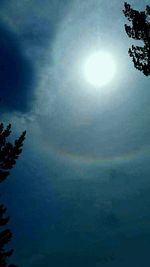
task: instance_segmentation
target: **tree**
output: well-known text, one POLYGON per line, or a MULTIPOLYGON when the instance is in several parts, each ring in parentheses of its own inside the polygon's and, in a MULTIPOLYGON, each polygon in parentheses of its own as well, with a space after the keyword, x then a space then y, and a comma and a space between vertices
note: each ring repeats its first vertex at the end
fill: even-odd
POLYGON ((125 24, 125 30, 127 34, 129 37, 135 39, 133 40, 138 40, 143 42, 143 46, 136 46, 132 45, 128 52, 130 57, 131 57, 135 67, 136 68, 141 71, 142 71, 144 75, 149 76, 150 74, 150 16, 149 18, 150 12, 150 6, 146 5, 146 11, 138 11, 131 8, 131 5, 125 2, 124 4, 124 8, 123 12, 125 16, 132 24, 132 26, 129 26, 125 24))
MULTIPOLYGON (((11 127, 10 123, 4 130, 4 126, 1 122, 0 127, 0 183, 4 181, 10 173, 10 171, 16 163, 16 161, 22 151, 22 148, 26 133, 26 131, 23 132, 18 139, 15 140, 14 144, 13 144, 6 140, 8 139, 11 133, 11 127)), ((13 251, 12 249, 7 251, 6 249, 5 251, 5 246, 10 240, 12 236, 12 234, 10 230, 9 229, 5 229, 0 232, 0 267, 17 267, 16 265, 10 264, 7 263, 7 258, 12 255, 13 251)), ((2 227, 6 226, 9 220, 9 216, 5 216, 6 211, 6 207, 4 205, 0 205, 0 227, 2 227)))

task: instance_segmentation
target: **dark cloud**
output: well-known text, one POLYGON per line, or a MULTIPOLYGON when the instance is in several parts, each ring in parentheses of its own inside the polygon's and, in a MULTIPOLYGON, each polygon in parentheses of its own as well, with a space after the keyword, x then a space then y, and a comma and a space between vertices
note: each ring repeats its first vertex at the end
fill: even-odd
POLYGON ((51 55, 50 57, 51 51, 52 46, 60 26, 68 10, 71 3, 67 0, 62 2, 56 0, 54 1, 45 1, 45 5, 43 7, 43 2, 39 0, 40 1, 32 1, 31 8, 32 6, 33 12, 28 6, 27 10, 23 12, 23 17, 24 15, 25 21, 21 25, 19 35, 20 33, 20 41, 24 44, 25 48, 32 52, 32 56, 31 60, 34 61, 35 66, 39 64, 41 65, 47 61, 51 64, 52 60, 51 55), (32 12, 31 16, 28 15, 32 12))
POLYGON ((6 4, 8 1, 6 0, 0 0, 0 5, 6 4))
POLYGON ((32 98, 31 95, 31 87, 33 83, 33 70, 32 66, 29 62, 24 55, 20 45, 19 46, 19 41, 13 33, 9 30, 1 23, 0 28, 0 88, 1 106, 4 110, 11 111, 17 111, 24 112, 29 110, 30 108, 32 98), (30 93, 30 98, 28 97, 30 93))
POLYGON ((36 90, 40 82, 38 79, 38 73, 37 69, 42 67, 47 61, 51 64, 52 63, 51 48, 60 24, 64 16, 68 9, 69 1, 52 1, 50 4, 47 0, 45 5, 40 1, 34 1, 30 4, 26 3, 19 4, 15 9, 15 0, 13 6, 11 1, 4 8, 3 14, 4 20, 8 17, 9 18, 5 25, 0 21, 0 88, 1 108, 8 111, 28 112, 33 106, 34 96, 36 99, 36 93, 34 89, 36 90), (14 29, 15 33, 9 29, 13 25, 15 25, 14 29), (19 22, 16 23, 16 16, 19 22), (19 18, 22 17, 22 20, 19 18))

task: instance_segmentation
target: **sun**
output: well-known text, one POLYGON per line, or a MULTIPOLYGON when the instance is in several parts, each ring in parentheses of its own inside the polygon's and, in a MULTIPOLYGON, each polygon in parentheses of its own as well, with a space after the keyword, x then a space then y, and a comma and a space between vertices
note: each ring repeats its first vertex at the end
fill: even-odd
POLYGON ((104 86, 111 82, 113 79, 116 73, 116 64, 114 59, 112 55, 109 53, 105 51, 97 51, 89 56, 85 61, 83 67, 83 73, 85 80, 93 86, 95 87, 99 87, 104 86))

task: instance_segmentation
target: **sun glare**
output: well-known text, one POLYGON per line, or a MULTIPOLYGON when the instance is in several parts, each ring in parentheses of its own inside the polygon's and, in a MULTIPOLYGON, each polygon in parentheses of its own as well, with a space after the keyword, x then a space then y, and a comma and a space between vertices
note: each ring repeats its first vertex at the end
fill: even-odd
POLYGON ((114 60, 111 54, 107 52, 102 51, 98 51, 90 55, 85 61, 83 67, 83 73, 85 80, 93 86, 98 87, 104 86, 105 85, 111 82, 115 75, 116 71, 116 65, 114 60))

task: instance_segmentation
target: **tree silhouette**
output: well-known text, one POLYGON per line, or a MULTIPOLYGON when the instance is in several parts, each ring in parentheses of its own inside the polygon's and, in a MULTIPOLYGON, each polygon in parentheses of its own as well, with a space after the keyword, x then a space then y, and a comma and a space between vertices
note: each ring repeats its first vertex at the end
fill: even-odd
MULTIPOLYGON (((8 139, 11 133, 11 127, 10 123, 4 130, 4 126, 1 122, 0 125, 0 183, 5 180, 10 173, 10 171, 16 163, 16 161, 22 151, 22 148, 26 133, 26 131, 23 132, 19 138, 15 140, 14 144, 13 144, 6 140, 8 139)), ((5 229, 0 232, 0 267, 17 267, 16 265, 10 264, 7 263, 7 258, 12 255, 13 251, 12 249, 7 251, 6 249, 5 251, 5 246, 10 240, 12 236, 12 234, 10 230, 9 229, 5 229)), ((8 222, 9 220, 9 216, 6 217, 5 214, 7 209, 4 205, 0 205, 0 227, 4 227, 8 222)))
POLYGON ((149 76, 150 74, 150 16, 149 18, 150 12, 150 6, 146 5, 146 11, 138 11, 131 8, 131 5, 126 2, 124 4, 124 8, 123 13, 132 24, 132 26, 129 26, 125 24, 125 30, 129 37, 143 42, 143 46, 136 46, 132 45, 128 52, 130 57, 131 57, 135 67, 136 68, 141 71, 142 71, 144 75, 149 76))

